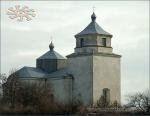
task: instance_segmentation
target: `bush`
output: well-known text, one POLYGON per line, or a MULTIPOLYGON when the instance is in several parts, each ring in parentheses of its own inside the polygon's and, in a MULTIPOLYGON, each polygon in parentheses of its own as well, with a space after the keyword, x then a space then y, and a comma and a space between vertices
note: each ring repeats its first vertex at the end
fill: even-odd
POLYGON ((0 106, 4 106, 2 107, 0 107, 0 112, 15 113, 41 113, 56 112, 56 110, 58 110, 57 106, 58 106, 56 102, 53 97, 52 91, 50 85, 47 88, 46 85, 39 82, 37 83, 29 83, 29 84, 21 82, 18 77, 15 73, 12 73, 7 80, 7 82, 5 83, 3 83, 3 96, 0 101, 0 106))
POLYGON ((82 112, 83 114, 83 107, 79 107, 81 106, 81 102, 77 101, 76 103, 72 104, 64 105, 66 104, 58 103, 54 98, 54 96, 51 89, 51 86, 44 83, 39 82, 35 83, 25 83, 21 82, 16 74, 12 74, 8 79, 6 83, 5 82, 3 86, 4 88, 4 94, 1 100, 0 105, 4 107, 0 107, 0 112, 3 113, 41 113, 60 114, 66 114, 76 112, 82 112))
POLYGON ((104 98, 104 96, 101 96, 97 102, 97 107, 102 108, 110 107, 109 106, 109 102, 106 102, 104 98))

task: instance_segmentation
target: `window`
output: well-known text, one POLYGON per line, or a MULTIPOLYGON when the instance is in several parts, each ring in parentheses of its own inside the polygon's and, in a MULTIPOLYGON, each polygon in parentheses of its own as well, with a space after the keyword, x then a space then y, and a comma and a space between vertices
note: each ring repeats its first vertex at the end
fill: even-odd
POLYGON ((110 89, 106 88, 104 88, 103 91, 104 102, 105 104, 109 104, 110 102, 110 89))
POLYGON ((80 41, 80 46, 82 47, 84 44, 84 39, 82 37, 80 41))
POLYGON ((102 38, 102 46, 106 47, 106 38, 102 38))

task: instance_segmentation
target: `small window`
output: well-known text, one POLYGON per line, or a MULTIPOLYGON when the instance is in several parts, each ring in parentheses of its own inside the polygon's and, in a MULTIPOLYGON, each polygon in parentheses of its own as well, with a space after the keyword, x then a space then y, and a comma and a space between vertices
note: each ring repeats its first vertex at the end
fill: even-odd
POLYGON ((109 104, 110 102, 110 89, 106 88, 104 88, 103 91, 104 103, 109 104))
POLYGON ((106 47, 106 38, 102 38, 102 46, 106 47))
POLYGON ((84 40, 85 39, 81 38, 80 42, 81 48, 84 44, 84 40))

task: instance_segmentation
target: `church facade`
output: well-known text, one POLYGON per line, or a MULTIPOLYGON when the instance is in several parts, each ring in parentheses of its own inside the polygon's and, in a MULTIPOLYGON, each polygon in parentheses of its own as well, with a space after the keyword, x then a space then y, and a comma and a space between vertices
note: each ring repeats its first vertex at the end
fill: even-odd
POLYGON ((99 98, 103 96, 104 100, 110 103, 116 101, 121 104, 121 83, 120 60, 121 56, 113 53, 113 48, 111 47, 111 43, 112 35, 101 28, 96 22, 96 16, 94 12, 91 16, 91 22, 84 30, 79 33, 75 35, 76 41, 76 45, 75 49, 73 53, 64 57, 58 53, 54 50, 54 46, 52 42, 50 43, 49 48, 50 50, 43 55, 36 59, 36 67, 24 67, 17 71, 16 72, 21 80, 28 83, 40 81, 45 83, 50 84, 53 91, 54 98, 58 101, 64 104, 69 104, 75 102, 76 100, 82 102, 86 106, 92 106, 96 104, 99 98))

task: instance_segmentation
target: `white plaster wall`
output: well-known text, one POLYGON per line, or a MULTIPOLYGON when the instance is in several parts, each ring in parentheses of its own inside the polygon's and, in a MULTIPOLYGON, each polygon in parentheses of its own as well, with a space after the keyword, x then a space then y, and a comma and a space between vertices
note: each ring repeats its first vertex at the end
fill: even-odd
POLYGON ((45 84, 45 80, 40 78, 20 78, 20 79, 23 85, 24 84, 26 85, 31 84, 38 84, 36 85, 41 84, 45 84))
POLYGON ((63 59, 59 60, 58 58, 57 63, 57 69, 61 69, 66 67, 66 59, 61 60, 63 59))
POLYGON ((94 35, 87 35, 84 40, 84 46, 95 45, 97 45, 96 37, 98 36, 94 35))
POLYGON ((112 50, 112 48, 102 47, 98 47, 98 52, 107 53, 112 53, 113 48, 112 50))
POLYGON ((75 48, 75 53, 80 53, 85 52, 90 53, 94 52, 95 53, 101 53, 99 52, 106 53, 112 53, 113 48, 109 47, 84 47, 80 48, 75 48))
POLYGON ((120 85, 121 87, 120 82, 121 84, 120 79, 120 58, 116 57, 99 56, 93 56, 93 100, 95 104, 99 98, 102 94, 103 87, 104 88, 109 88, 110 90, 110 100, 113 101, 117 100, 120 104, 121 98, 121 94, 120 85))
POLYGON ((97 38, 97 45, 102 46, 103 46, 102 42, 102 38, 106 38, 106 45, 107 47, 111 47, 111 38, 110 37, 102 36, 98 35, 97 38))
MULTIPOLYGON (((72 78, 68 77, 62 78, 63 77, 58 77, 56 78, 50 78, 46 81, 46 85, 50 87, 51 87, 52 92, 54 96, 54 99, 60 103, 65 104, 71 104, 72 102, 72 78)), ((28 84, 32 84, 36 83, 45 84, 45 79, 35 79, 37 78, 32 79, 32 78, 27 79, 23 78, 25 79, 21 79, 22 83, 28 85, 28 84)))
POLYGON ((98 47, 83 47, 81 48, 75 48, 75 52, 78 53, 83 53, 84 52, 91 53, 95 52, 96 54, 98 51, 98 47))
POLYGON ((81 44, 81 38, 83 38, 84 39, 83 46, 96 45, 97 43, 96 38, 98 37, 95 35, 82 35, 84 36, 77 37, 76 40, 76 47, 81 47, 80 42, 81 44))
POLYGON ((56 78, 58 79, 49 79, 47 80, 51 87, 52 87, 52 91, 54 95, 55 100, 59 102, 59 103, 66 104, 71 104, 72 102, 72 79, 70 78, 66 78, 62 79, 56 78))
POLYGON ((74 101, 79 100, 85 105, 91 105, 93 100, 92 99, 92 72, 93 74, 92 65, 92 56, 85 56, 81 57, 82 56, 78 57, 68 58, 68 68, 73 75, 74 79, 73 80, 73 99, 74 101))
POLYGON ((107 38, 106 42, 106 46, 111 47, 111 38, 107 38))

